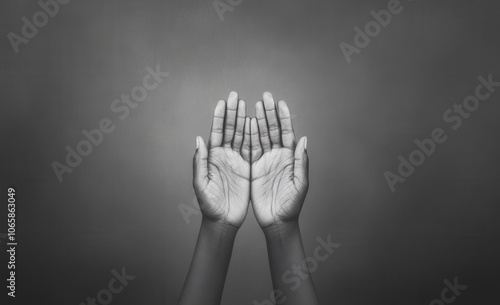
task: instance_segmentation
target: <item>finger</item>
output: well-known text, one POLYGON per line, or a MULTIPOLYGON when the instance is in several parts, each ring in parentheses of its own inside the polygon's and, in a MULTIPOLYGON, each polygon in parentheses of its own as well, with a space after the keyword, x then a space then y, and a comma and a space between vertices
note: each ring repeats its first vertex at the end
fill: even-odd
POLYGON ((238 104, 238 94, 233 90, 229 95, 226 110, 226 114, 224 128, 224 138, 223 143, 225 147, 230 147, 232 143, 235 130, 237 112, 238 104))
POLYGON ((193 160, 193 186, 197 189, 204 189, 208 181, 208 153, 206 145, 202 137, 196 136, 196 151, 193 160))
POLYGON ((307 187, 309 179, 308 172, 308 167, 307 142, 307 137, 302 137, 297 144, 295 152, 294 169, 294 183, 297 185, 301 185, 307 187))
POLYGON ((245 101, 239 99, 237 111, 236 125, 233 142, 232 144, 233 148, 237 151, 240 151, 243 140, 244 134, 245 121, 246 111, 246 105, 245 101))
POLYGON ((256 118, 252 118, 250 123, 251 143, 251 159, 252 163, 258 160, 259 160, 262 155, 262 148, 260 140, 258 123, 256 118))
POLYGON ((244 133, 242 146, 241 150, 241 154, 244 160, 248 162, 252 161, 251 160, 251 121, 249 117, 246 117, 244 121, 244 133))
POLYGON ((281 136, 282 142, 284 147, 291 149, 295 149, 295 137, 292 125, 292 123, 289 109, 285 101, 282 100, 278 102, 278 115, 280 123, 281 129, 281 136))
POLYGON ((260 138, 260 142, 263 150, 265 152, 269 151, 271 148, 271 144, 268 130, 267 121, 264 108, 262 101, 258 101, 256 105, 256 116, 260 138))
POLYGON ((226 104, 224 100, 220 100, 217 105, 214 111, 213 121, 212 126, 209 142, 209 147, 218 147, 222 145, 223 137, 223 130, 226 104))
POLYGON ((267 120, 269 133, 271 142, 273 147, 279 147, 282 145, 281 142, 280 128, 276 112, 276 106, 272 94, 266 91, 263 95, 265 111, 267 120))

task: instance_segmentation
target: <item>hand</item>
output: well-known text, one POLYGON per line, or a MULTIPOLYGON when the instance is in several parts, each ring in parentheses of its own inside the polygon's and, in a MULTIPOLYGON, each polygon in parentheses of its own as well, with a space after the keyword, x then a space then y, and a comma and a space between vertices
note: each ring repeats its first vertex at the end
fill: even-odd
POLYGON ((288 222, 297 222, 308 188, 308 159, 306 150, 307 138, 303 137, 296 143, 289 110, 285 102, 281 101, 276 105, 271 94, 267 91, 263 96, 264 102, 260 101, 256 104, 256 118, 251 118, 251 144, 252 148, 251 159, 251 199, 255 215, 259 224, 263 228, 288 222))
POLYGON ((237 92, 231 92, 227 102, 220 100, 215 108, 208 150, 202 137, 196 137, 197 149, 194 158, 194 171, 193 186, 204 218, 209 220, 239 228, 247 214, 250 197, 250 118, 246 117, 246 105, 243 100, 239 100, 237 92))

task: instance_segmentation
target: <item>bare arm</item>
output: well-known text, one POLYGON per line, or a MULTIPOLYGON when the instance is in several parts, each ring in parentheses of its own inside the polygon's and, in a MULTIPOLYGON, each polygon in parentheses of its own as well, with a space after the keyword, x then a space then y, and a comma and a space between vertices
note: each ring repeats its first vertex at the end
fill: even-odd
POLYGON ((263 101, 258 102, 256 106, 256 119, 252 119, 251 124, 252 156, 251 160, 252 166, 251 200, 259 224, 264 232, 266 239, 273 285, 275 290, 279 290, 276 302, 284 301, 289 305, 317 305, 318 301, 313 282, 308 269, 302 267, 302 263, 305 259, 305 255, 300 232, 298 219, 308 188, 308 175, 307 138, 303 137, 296 143, 289 110, 284 101, 275 102, 271 94, 266 92, 263 97, 263 101), (290 278, 291 271, 302 279, 298 282, 290 278))
POLYGON ((230 260, 234 241, 237 232, 247 214, 250 197, 250 119, 245 117, 245 101, 239 100, 236 91, 229 95, 228 102, 219 101, 214 112, 213 124, 208 149, 201 137, 197 137, 197 147, 193 162, 194 171, 193 184, 203 217, 193 259, 178 304, 183 305, 219 305, 230 260))
POLYGON ((292 305, 307 304, 314 305, 319 304, 313 282, 309 270, 304 263, 305 261, 305 255, 298 223, 287 223, 277 226, 268 227, 264 229, 267 245, 273 285, 274 289, 279 292, 276 296, 277 301, 284 300, 283 304, 292 305), (278 296, 282 293, 281 297, 278 296))
POLYGON ((194 304, 220 304, 221 299, 226 276, 232 252, 233 245, 237 230, 237 228, 203 219, 202 222, 194 255, 183 290, 181 294, 179 304, 194 304))

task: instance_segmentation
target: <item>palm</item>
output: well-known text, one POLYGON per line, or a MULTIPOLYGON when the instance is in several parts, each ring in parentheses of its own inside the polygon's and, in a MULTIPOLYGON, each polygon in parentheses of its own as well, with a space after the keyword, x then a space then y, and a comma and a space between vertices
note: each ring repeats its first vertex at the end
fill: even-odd
POLYGON ((231 148, 219 147, 209 149, 208 166, 208 182, 205 188, 201 192, 200 196, 201 202, 200 206, 204 214, 211 217, 239 227, 243 221, 247 213, 250 194, 250 164, 242 158, 240 154, 231 148))
POLYGON ((308 188, 308 162, 305 136, 296 144, 288 107, 284 101, 275 104, 271 94, 266 92, 264 96, 264 104, 261 100, 256 106, 256 118, 251 119, 245 116, 246 106, 244 101, 238 99, 237 92, 231 92, 227 103, 222 100, 216 105, 208 149, 201 137, 197 137, 197 149, 194 159, 194 170, 193 183, 203 216, 211 220, 228 224, 239 228, 246 216, 248 205, 251 199, 256 217, 261 227, 265 227, 282 222, 297 220, 308 188))
POLYGON ((252 164, 252 195, 254 211, 259 224, 264 227, 277 223, 297 218, 300 212, 301 204, 295 204, 303 201, 305 194, 301 188, 294 183, 294 151, 287 148, 277 148, 263 154, 261 158, 252 164))
POLYGON ((281 101, 276 104, 271 94, 266 92, 263 97, 264 102, 260 101, 256 106, 256 119, 251 120, 252 165, 251 170, 252 174, 251 187, 251 200, 258 223, 262 228, 284 222, 297 220, 308 189, 308 166, 306 148, 306 138, 302 138, 296 145, 289 109, 285 102, 281 101))
POLYGON ((231 92, 227 103, 222 100, 217 104, 214 114, 208 149, 202 137, 197 137, 197 149, 194 159, 194 175, 193 184, 203 216, 212 221, 225 223, 239 228, 247 214, 250 197, 250 118, 245 116, 246 108, 245 101, 239 100, 236 92, 231 92))

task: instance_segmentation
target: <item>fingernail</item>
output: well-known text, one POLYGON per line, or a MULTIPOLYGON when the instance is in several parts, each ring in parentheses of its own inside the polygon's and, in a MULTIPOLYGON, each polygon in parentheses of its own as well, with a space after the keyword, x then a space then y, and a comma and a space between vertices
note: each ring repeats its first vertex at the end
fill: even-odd
POLYGON ((305 137, 304 144, 304 149, 307 150, 307 137, 305 137))
POLYGON ((199 140, 197 136, 196 138, 196 150, 198 150, 199 146, 199 140))

